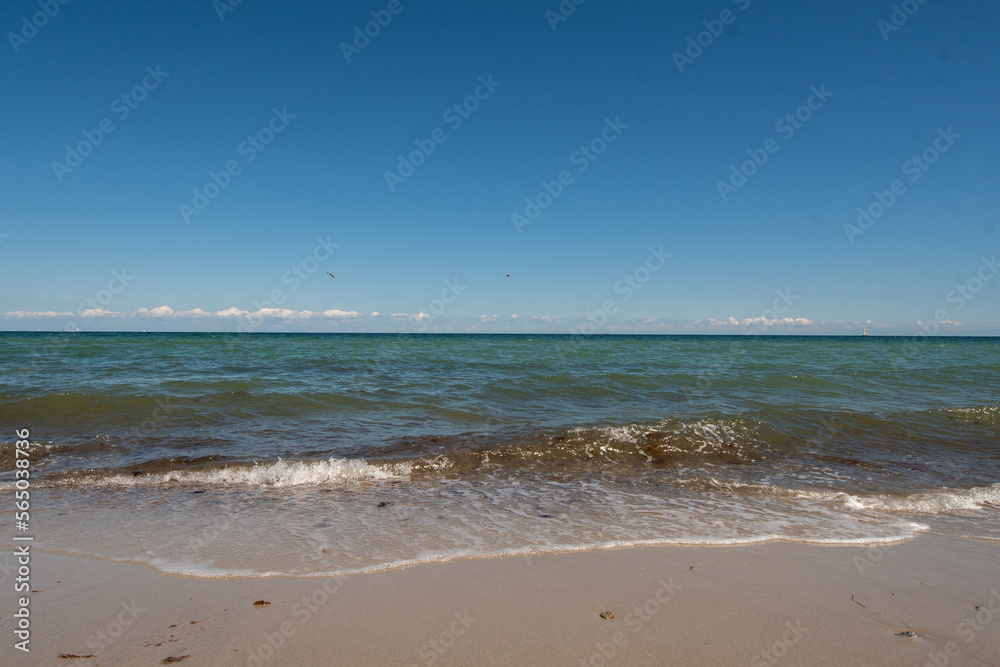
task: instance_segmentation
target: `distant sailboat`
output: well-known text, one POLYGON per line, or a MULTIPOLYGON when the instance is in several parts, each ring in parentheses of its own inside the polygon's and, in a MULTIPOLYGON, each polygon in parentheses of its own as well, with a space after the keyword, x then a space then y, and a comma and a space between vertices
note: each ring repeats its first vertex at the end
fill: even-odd
POLYGON ((863 336, 868 336, 869 334, 867 332, 867 328, 865 328, 863 334, 863 336))

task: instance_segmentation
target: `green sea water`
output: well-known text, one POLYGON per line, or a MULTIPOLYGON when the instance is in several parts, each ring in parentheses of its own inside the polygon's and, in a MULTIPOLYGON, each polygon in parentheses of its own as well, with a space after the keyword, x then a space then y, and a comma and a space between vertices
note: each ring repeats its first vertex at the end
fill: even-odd
POLYGON ((349 572, 464 556, 596 548, 646 543, 735 543, 777 539, 839 543, 891 541, 935 529, 988 540, 1000 538, 1000 338, 974 338, 478 335, 1 333, 0 349, 0 484, 12 487, 15 429, 31 430, 33 484, 47 514, 39 540, 50 549, 152 563, 161 569, 198 575, 349 572), (90 538, 93 526, 120 525, 112 540, 90 538))

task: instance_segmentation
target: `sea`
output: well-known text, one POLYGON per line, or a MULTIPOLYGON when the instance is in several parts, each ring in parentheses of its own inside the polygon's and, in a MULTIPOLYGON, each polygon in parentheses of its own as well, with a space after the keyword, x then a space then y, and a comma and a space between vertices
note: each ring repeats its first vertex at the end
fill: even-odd
MULTIPOLYGON (((772 541, 833 545, 889 545, 927 532, 1000 542, 1000 338, 930 337, 125 333, 0 333, 0 496, 14 495, 17 430, 29 430, 31 515, 29 530, 36 550, 145 564, 162 572, 195 577, 333 576, 459 559, 661 545, 744 545, 772 541)), ((15 532, 12 509, 0 522, 15 532)))

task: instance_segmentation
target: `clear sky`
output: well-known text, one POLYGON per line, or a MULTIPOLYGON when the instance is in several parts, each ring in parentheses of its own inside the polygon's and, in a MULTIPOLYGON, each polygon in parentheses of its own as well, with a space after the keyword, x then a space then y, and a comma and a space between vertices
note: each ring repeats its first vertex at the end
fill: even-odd
POLYGON ((968 0, 802 2, 771 0, 513 2, 185 0, 155 3, 12 0, 0 6, 3 149, 0 155, 0 328, 15 330, 409 331, 823 333, 914 334, 920 327, 948 334, 1000 334, 1000 128, 1000 4, 968 0))

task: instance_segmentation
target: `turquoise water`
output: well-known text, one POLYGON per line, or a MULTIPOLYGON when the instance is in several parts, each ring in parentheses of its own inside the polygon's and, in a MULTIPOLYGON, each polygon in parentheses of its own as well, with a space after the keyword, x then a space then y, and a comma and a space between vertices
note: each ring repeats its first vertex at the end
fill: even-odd
POLYGON ((734 543, 776 539, 842 543, 904 539, 924 530, 944 530, 986 539, 1000 537, 1000 338, 966 338, 444 335, 148 334, 2 333, 0 345, 0 481, 10 488, 15 429, 31 429, 35 491, 45 500, 39 538, 48 548, 141 562, 188 575, 347 572, 462 556, 594 548, 643 543, 734 543), (115 524, 114 539, 95 540, 93 526, 115 524))

